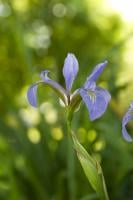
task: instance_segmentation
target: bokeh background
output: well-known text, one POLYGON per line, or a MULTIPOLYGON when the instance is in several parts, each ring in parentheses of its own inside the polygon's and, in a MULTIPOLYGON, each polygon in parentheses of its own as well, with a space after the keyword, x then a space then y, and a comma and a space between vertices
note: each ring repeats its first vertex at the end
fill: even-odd
MULTIPOLYGON (((75 199, 71 195, 71 190, 68 186, 67 151, 67 144, 66 119, 65 110, 59 104, 59 100, 55 93, 48 88, 43 86, 39 86, 38 95, 39 105, 38 109, 33 108, 27 103, 26 94, 28 87, 39 79, 39 75, 42 70, 47 69, 51 70, 51 77, 57 81, 64 85, 64 80, 62 74, 62 68, 64 60, 68 52, 74 53, 79 61, 80 68, 79 73, 73 87, 73 90, 81 86, 84 82, 87 76, 96 64, 106 59, 110 62, 98 81, 98 84, 110 91, 112 99, 106 112, 101 118, 93 122, 90 122, 87 109, 82 104, 79 111, 75 113, 73 125, 79 140, 89 153, 101 162, 105 177, 110 198, 113 200, 133 200, 133 144, 123 140, 121 132, 121 121, 124 114, 130 103, 133 99, 133 11, 132 13, 133 4, 131 0, 82 0, 0 0, 0 200, 85 200, 96 199, 95 194, 88 182, 80 165, 75 154, 75 163, 72 164, 75 169, 74 181, 75 199)), ((128 128, 131 133, 133 129, 133 124, 131 123, 128 128)))

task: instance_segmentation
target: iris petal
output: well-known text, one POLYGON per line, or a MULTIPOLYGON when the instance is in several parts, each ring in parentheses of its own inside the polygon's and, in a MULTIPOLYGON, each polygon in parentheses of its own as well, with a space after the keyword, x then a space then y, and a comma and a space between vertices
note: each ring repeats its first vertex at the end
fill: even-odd
POLYGON ((37 89, 38 85, 36 84, 33 85, 28 89, 27 96, 29 102, 33 107, 37 107, 37 97, 36 92, 37 94, 37 89))
POLYGON ((89 86, 91 82, 92 83, 96 81, 97 79, 101 74, 108 62, 109 61, 104 61, 104 62, 97 65, 96 66, 89 77, 87 79, 84 85, 84 87, 88 88, 86 87, 88 87, 88 84, 89 86))
POLYGON ((79 92, 85 104, 86 105, 89 112, 90 119, 93 121, 94 120, 100 117, 105 111, 108 105, 110 98, 111 98, 110 95, 107 90, 103 89, 99 87, 97 87, 96 86, 95 91, 87 90, 83 88, 80 89, 79 92))
POLYGON ((40 75, 41 79, 42 77, 43 83, 44 83, 50 87, 57 93, 58 93, 58 94, 62 100, 65 104, 66 106, 68 104, 67 99, 67 95, 65 90, 60 84, 53 80, 48 77, 49 71, 47 70, 43 71, 42 71, 40 75))
POLYGON ((69 53, 66 58, 64 64, 63 71, 63 75, 65 79, 66 87, 67 91, 70 92, 70 90, 71 90, 74 79, 75 79, 78 72, 79 66, 78 67, 78 62, 75 56, 74 55, 74 54, 69 53))
POLYGON ((34 84, 28 89, 27 96, 29 102, 33 107, 37 107, 37 94, 36 94, 37 92, 38 84, 42 83, 49 86, 51 88, 57 93, 64 103, 66 105, 68 105, 67 95, 65 90, 61 85, 54 81, 49 78, 48 75, 49 71, 47 70, 43 71, 42 71, 40 75, 40 76, 42 79, 42 81, 38 81, 38 82, 34 84))
POLYGON ((133 119, 133 109, 131 112, 130 108, 124 116, 122 122, 122 134, 125 140, 129 141, 127 142, 132 142, 133 140, 133 139, 129 134, 127 131, 126 126, 128 122, 132 119, 133 119))
POLYGON ((52 87, 56 88, 58 90, 64 95, 64 93, 66 93, 65 89, 58 83, 55 81, 49 78, 48 75, 50 72, 51 71, 46 70, 44 71, 42 71, 40 75, 40 76, 44 82, 45 83, 52 87))

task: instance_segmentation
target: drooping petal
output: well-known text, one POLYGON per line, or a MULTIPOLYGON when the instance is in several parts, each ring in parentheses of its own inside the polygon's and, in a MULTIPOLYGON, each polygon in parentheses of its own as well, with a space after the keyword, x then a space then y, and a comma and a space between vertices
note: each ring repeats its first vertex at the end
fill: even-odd
POLYGON ((86 105, 89 112, 90 119, 93 121, 94 120, 100 117, 105 111, 107 107, 111 97, 107 90, 103 89, 99 87, 97 87, 96 86, 95 91, 87 90, 83 88, 80 89, 79 92, 85 104, 86 105))
POLYGON ((107 104, 108 104, 111 98, 111 95, 110 94, 107 90, 97 86, 96 89, 96 94, 99 95, 103 96, 107 104))
POLYGON ((37 91, 38 84, 35 84, 31 86, 28 90, 27 94, 27 98, 29 102, 33 107, 37 107, 37 93, 36 95, 37 91))
POLYGON ((104 62, 97 65, 96 66, 90 75, 87 79, 84 85, 85 88, 89 87, 87 86, 90 85, 90 83, 92 83, 96 81, 97 79, 101 74, 108 62, 109 61, 104 61, 104 62))
POLYGON ((125 140, 129 142, 132 142, 133 140, 133 139, 129 134, 127 131, 126 126, 131 119, 133 119, 133 108, 130 107, 126 114, 124 116, 122 122, 122 134, 125 140))
POLYGON ((70 92, 70 90, 71 90, 74 79, 75 79, 78 72, 79 67, 78 62, 74 54, 69 53, 66 58, 64 64, 63 71, 63 75, 65 79, 66 87, 67 91, 70 92))
POLYGON ((49 86, 56 92, 57 92, 60 98, 61 98, 65 105, 67 105, 68 104, 67 99, 67 95, 65 90, 60 84, 55 81, 54 81, 48 77, 49 71, 47 70, 43 71, 42 71, 40 75, 41 79, 42 77, 43 83, 44 83, 49 86))

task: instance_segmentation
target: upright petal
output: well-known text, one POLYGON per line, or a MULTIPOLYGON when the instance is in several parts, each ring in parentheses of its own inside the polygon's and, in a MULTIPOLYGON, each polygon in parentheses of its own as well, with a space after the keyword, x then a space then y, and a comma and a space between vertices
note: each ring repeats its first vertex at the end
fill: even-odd
POLYGON ((78 72, 79 66, 78 67, 78 62, 75 56, 74 55, 74 54, 69 53, 66 58, 64 64, 63 71, 63 75, 65 79, 66 87, 66 88, 69 93, 72 87, 73 82, 78 72))
POLYGON ((133 119, 133 109, 131 106, 124 116, 122 122, 122 134, 125 140, 129 141, 127 142, 132 142, 133 140, 133 139, 129 134, 127 131, 126 126, 131 119, 133 119))
POLYGON ((95 91, 87 90, 83 88, 80 89, 79 92, 85 104, 86 105, 89 112, 90 118, 92 121, 100 117, 105 111, 107 107, 111 97, 107 90, 103 89, 99 87, 96 87, 95 91))
POLYGON ((37 94, 37 89, 38 85, 36 84, 33 85, 28 89, 27 96, 29 102, 33 107, 37 107, 37 96, 36 92, 37 94))
POLYGON ((104 62, 97 65, 96 66, 90 75, 87 79, 84 85, 86 88, 88 85, 89 84, 92 82, 95 82, 97 79, 101 74, 108 62, 109 61, 104 61, 104 62))

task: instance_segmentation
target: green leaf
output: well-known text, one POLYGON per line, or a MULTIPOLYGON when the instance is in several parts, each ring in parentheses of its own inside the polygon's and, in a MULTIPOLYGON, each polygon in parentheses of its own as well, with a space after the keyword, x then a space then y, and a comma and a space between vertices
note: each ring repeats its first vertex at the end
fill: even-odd
POLYGON ((84 148, 78 141, 78 140, 75 135, 76 134, 72 134, 73 141, 74 143, 74 147, 77 153, 78 158, 81 164, 85 174, 94 190, 96 191, 101 199, 102 200, 109 200, 107 192, 105 183, 104 178, 100 164, 88 154, 88 153, 84 148))

